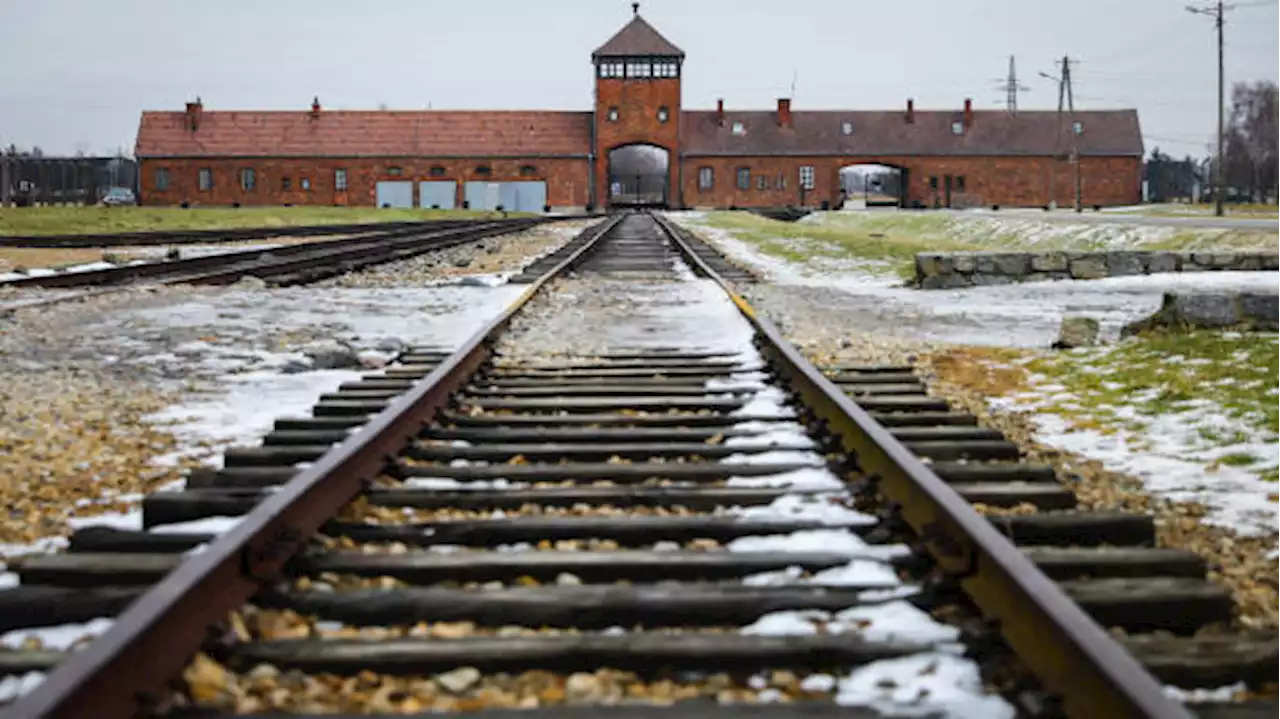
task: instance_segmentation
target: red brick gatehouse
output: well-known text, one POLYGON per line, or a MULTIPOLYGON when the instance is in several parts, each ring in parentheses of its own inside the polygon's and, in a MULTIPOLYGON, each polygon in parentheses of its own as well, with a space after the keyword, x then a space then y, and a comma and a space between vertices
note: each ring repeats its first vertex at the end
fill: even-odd
POLYGON ((1140 199, 1142 141, 1136 110, 1077 111, 1074 126, 1052 111, 974 111, 969 100, 953 110, 918 110, 910 99, 899 110, 795 110, 787 98, 768 110, 713 109, 688 111, 682 107, 681 76, 686 56, 637 13, 629 23, 591 55, 595 71, 595 106, 589 111, 325 111, 318 101, 304 111, 206 111, 199 99, 177 112, 142 112, 136 150, 141 168, 141 201, 149 205, 376 205, 560 211, 639 203, 681 208, 819 206, 840 201, 840 168, 858 164, 883 164, 900 170, 903 205, 944 206, 1071 204, 1075 187, 1070 148, 1077 142, 1084 205, 1136 204, 1140 199))

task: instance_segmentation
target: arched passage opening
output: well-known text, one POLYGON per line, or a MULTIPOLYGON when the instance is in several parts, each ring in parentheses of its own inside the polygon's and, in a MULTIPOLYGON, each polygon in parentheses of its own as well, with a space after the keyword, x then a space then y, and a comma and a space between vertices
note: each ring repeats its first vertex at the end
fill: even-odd
POLYGON ((646 144, 633 144, 616 147, 608 152, 608 179, 607 196, 609 206, 653 206, 666 207, 668 203, 669 175, 669 153, 665 148, 646 144))
POLYGON ((894 166, 870 163, 845 166, 840 169, 840 186, 845 198, 844 207, 848 209, 882 207, 906 207, 906 170, 894 166))

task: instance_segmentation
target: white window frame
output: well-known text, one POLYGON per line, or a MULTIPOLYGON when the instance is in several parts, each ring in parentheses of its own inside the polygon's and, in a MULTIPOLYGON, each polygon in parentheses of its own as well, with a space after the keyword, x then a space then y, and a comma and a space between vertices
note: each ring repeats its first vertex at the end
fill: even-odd
POLYGON ((736 169, 735 173, 736 179, 736 188, 740 191, 747 191, 751 189, 751 168, 741 167, 736 169))
POLYGON ((705 166, 699 168, 698 175, 698 189, 701 191, 707 191, 714 188, 714 168, 705 166))
POLYGON ((256 171, 252 168, 243 168, 240 173, 240 182, 241 190, 245 192, 252 191, 256 186, 256 171))
POLYGON ((806 190, 813 190, 815 187, 815 177, 816 179, 815 167, 806 165, 799 168, 799 181, 802 188, 806 190))
POLYGON ((348 189, 348 179, 347 170, 344 168, 334 170, 334 180, 335 190, 344 191, 348 189))
POLYGON ((211 168, 200 168, 198 171, 198 189, 201 191, 211 191, 213 188, 213 173, 211 168))

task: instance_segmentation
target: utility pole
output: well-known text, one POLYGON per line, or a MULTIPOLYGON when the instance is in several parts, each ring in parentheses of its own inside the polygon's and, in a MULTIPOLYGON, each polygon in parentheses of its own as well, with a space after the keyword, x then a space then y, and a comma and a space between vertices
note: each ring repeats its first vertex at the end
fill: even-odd
POLYGON ((1011 115, 1017 115, 1017 97, 1019 92, 1029 92, 1031 88, 1019 84, 1017 78, 1015 60, 1015 56, 1009 55, 1009 67, 1007 77, 1001 80, 997 80, 998 84, 996 89, 1003 90, 1006 94, 1006 110, 1011 115))
POLYGON ((1217 36, 1218 83, 1217 104, 1217 154, 1215 174, 1215 216, 1224 216, 1225 166, 1224 147, 1225 143, 1224 124, 1224 34, 1225 12, 1230 7, 1224 6, 1223 0, 1219 0, 1210 6, 1186 6, 1189 12, 1210 16, 1214 19, 1217 36))
MULTIPOLYGON (((1061 77, 1051 75, 1044 72, 1038 73, 1043 77, 1058 82, 1058 131, 1055 143, 1055 159, 1058 153, 1064 126, 1064 97, 1070 118, 1071 126, 1072 148, 1070 160, 1074 168, 1074 182, 1075 186, 1074 209, 1078 212, 1082 211, 1081 194, 1082 184, 1080 171, 1077 124, 1074 108, 1072 83, 1070 75, 1070 57, 1063 55, 1061 77)), ((1049 190, 1050 203, 1055 203, 1055 181, 1056 173, 1051 165, 1050 173, 1049 190)))

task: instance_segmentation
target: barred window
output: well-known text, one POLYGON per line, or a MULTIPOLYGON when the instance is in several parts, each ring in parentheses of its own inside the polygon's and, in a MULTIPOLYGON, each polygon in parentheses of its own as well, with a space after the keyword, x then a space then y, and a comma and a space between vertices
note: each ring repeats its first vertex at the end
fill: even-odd
POLYGON ((646 61, 631 61, 626 64, 626 76, 630 78, 646 78, 650 77, 652 68, 650 62, 646 61))
POLYGON ((653 76, 657 78, 675 78, 679 76, 679 63, 663 61, 665 62, 657 62, 653 64, 653 76))
POLYGON ((624 76, 624 65, 620 62, 604 62, 599 65, 599 76, 602 78, 620 78, 624 76))
POLYGON ((815 174, 813 166, 802 166, 799 170, 799 180, 802 188, 806 190, 812 190, 815 186, 815 174))

